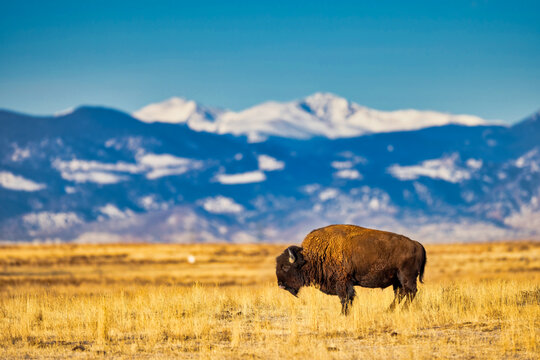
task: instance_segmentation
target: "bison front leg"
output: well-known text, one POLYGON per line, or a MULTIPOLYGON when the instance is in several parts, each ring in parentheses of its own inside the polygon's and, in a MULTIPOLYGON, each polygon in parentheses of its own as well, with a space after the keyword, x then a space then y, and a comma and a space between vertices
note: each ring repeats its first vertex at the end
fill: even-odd
POLYGON ((348 315, 356 294, 355 293, 354 286, 350 283, 343 284, 338 284, 336 290, 337 290, 337 294, 340 299, 342 307, 341 313, 344 315, 348 315))
POLYGON ((393 301, 390 305, 387 311, 391 312, 395 310, 396 306, 399 305, 402 300, 405 296, 405 293, 401 285, 397 280, 393 285, 394 295, 395 295, 393 301))

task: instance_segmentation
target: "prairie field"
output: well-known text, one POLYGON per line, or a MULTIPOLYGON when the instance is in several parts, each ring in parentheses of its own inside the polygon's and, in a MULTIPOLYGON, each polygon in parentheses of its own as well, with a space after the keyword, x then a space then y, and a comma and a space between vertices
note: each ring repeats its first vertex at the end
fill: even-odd
POLYGON ((325 295, 314 288, 302 288, 298 299, 276 286, 274 261, 286 246, 258 244, 239 245, 217 244, 180 245, 174 244, 46 245, 5 245, 0 248, 0 359, 100 358, 131 359, 170 358, 205 359, 411 359, 539 359, 540 352, 540 243, 528 241, 475 244, 426 245, 428 261, 423 285, 419 283, 419 292, 411 308, 386 312, 393 298, 393 290, 356 288, 357 295, 349 317, 340 315, 341 306, 337 297, 325 295))

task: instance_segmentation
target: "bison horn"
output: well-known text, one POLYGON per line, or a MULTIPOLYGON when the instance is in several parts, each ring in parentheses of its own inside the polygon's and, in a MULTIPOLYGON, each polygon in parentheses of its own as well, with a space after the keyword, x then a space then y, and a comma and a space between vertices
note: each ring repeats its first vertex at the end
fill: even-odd
POLYGON ((289 261, 291 264, 295 262, 296 260, 295 256, 291 250, 292 249, 288 249, 289 259, 289 261))

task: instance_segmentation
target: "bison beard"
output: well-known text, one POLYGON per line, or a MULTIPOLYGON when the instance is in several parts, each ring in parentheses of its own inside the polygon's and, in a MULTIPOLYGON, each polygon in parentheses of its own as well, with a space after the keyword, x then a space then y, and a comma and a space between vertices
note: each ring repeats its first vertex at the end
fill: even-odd
POLYGON ((311 232, 304 240, 301 247, 291 246, 276 258, 276 274, 279 286, 296 296, 302 286, 316 285, 323 293, 338 296, 341 301, 343 314, 347 315, 355 297, 354 286, 373 288, 386 288, 392 284, 395 296, 390 308, 391 311, 406 297, 405 307, 409 306, 417 293, 417 277, 422 282, 427 253, 421 244, 404 236, 389 232, 374 230, 352 225, 331 225, 311 232))

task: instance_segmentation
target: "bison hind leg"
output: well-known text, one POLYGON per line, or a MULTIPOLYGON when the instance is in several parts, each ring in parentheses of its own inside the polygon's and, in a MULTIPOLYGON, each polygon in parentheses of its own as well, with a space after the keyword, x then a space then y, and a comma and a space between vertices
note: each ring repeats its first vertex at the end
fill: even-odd
POLYGON ((403 308, 405 309, 409 308, 409 307, 416 295, 417 291, 416 286, 414 289, 410 290, 406 290, 406 299, 403 308))
POLYGON ((417 279, 418 273, 414 272, 409 273, 411 274, 403 273, 398 273, 398 277, 403 286, 403 292, 406 299, 405 303, 403 307, 404 309, 408 308, 415 297, 417 290, 417 279))

